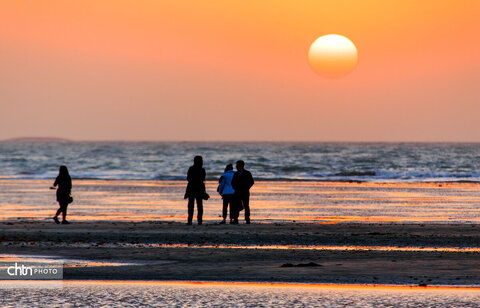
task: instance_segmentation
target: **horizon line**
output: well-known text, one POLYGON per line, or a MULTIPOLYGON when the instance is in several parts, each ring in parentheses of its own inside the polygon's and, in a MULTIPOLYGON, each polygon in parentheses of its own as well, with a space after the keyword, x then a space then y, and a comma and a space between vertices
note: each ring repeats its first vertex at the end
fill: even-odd
POLYGON ((480 143, 480 140, 476 141, 417 141, 395 140, 391 140, 387 141, 383 140, 366 141, 340 140, 187 140, 189 139, 181 140, 160 140, 148 139, 144 140, 122 139, 73 139, 61 137, 15 137, 11 138, 3 139, 0 142, 75 142, 122 142, 153 143, 157 142, 168 143, 209 143, 207 142, 216 143, 363 143, 367 144, 378 143, 408 143, 413 144, 428 143, 432 144, 437 143, 469 143, 471 144, 480 143))

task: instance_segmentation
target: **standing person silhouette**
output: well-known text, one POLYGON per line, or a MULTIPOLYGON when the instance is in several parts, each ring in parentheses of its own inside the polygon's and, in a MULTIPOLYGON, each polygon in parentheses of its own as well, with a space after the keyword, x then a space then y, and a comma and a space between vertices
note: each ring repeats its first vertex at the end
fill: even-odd
MULTIPOLYGON (((235 198, 238 203, 238 208, 241 209, 242 205, 245 210, 245 218, 246 224, 250 224, 250 213, 249 200, 250 194, 249 189, 254 185, 254 181, 252 176, 249 171, 244 169, 245 163, 243 160, 238 160, 236 163, 236 167, 237 171, 234 175, 232 181, 232 186, 235 191, 235 198)), ((238 223, 238 216, 233 223, 238 223)))
POLYGON ((222 213, 223 219, 219 224, 225 224, 227 215, 228 206, 230 205, 230 223, 232 223, 233 219, 236 218, 238 222, 238 212, 233 209, 232 200, 233 202, 235 190, 233 188, 231 184, 234 174, 233 168, 232 164, 228 164, 226 167, 224 172, 219 181, 218 192, 222 196, 223 202, 223 209, 222 213), (237 216, 235 217, 235 213, 237 213, 237 216))
POLYGON ((53 218, 54 222, 60 225, 60 221, 58 219, 58 215, 62 212, 62 224, 71 224, 66 219, 67 214, 67 210, 68 204, 72 202, 73 200, 71 196, 72 182, 68 170, 66 166, 62 165, 59 169, 59 174, 56 179, 51 189, 55 189, 58 184, 58 187, 56 193, 56 199, 59 204, 59 208, 53 218))
POLYGON ((184 199, 188 199, 188 220, 187 225, 192 225, 192 222, 194 210, 194 203, 196 199, 197 205, 197 214, 198 224, 202 226, 203 208, 203 199, 206 195, 206 191, 204 182, 206 177, 206 173, 203 167, 203 160, 202 156, 194 156, 194 164, 189 169, 187 175, 187 180, 188 182, 184 199))

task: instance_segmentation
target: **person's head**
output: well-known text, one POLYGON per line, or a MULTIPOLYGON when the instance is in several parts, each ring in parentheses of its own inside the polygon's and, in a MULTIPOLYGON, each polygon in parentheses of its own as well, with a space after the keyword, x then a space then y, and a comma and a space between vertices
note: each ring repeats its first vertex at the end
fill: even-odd
POLYGON ((65 165, 61 165, 63 166, 60 166, 59 171, 59 175, 63 177, 64 176, 69 176, 69 173, 67 167, 65 165))
POLYGON ((231 164, 227 164, 224 171, 227 172, 225 171, 233 170, 233 165, 231 164))
POLYGON ((202 156, 195 156, 194 159, 194 166, 197 167, 202 167, 203 165, 203 160, 202 156))
POLYGON ((238 160, 236 163, 236 168, 238 171, 242 171, 244 170, 245 162, 242 160, 238 160))

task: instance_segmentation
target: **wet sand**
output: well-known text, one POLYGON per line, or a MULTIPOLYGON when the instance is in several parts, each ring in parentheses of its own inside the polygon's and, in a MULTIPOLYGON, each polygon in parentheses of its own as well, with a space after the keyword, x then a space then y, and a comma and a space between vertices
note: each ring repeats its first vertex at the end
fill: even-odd
MULTIPOLYGON (((441 223, 480 223, 480 183, 367 183, 333 182, 295 182, 257 181, 251 191, 251 204, 252 218, 258 223, 294 222, 299 223, 441 223)), ((186 183, 181 181, 95 180, 81 180, 73 179, 73 204, 69 205, 69 219, 76 221, 161 221, 182 222, 186 221, 186 201, 183 199, 186 183)), ((55 200, 55 190, 48 189, 54 180, 0 180, 0 221, 39 220, 50 222, 58 206, 55 200)), ((211 198, 204 203, 204 221, 209 223, 218 222, 221 218, 222 201, 216 190, 218 183, 210 180, 206 185, 211 198)))
POLYGON ((177 222, 77 222, 70 225, 56 225, 49 222, 25 221, 21 222, 0 222, 0 254, 40 255, 66 258, 135 263, 139 265, 115 266, 65 267, 64 278, 68 280, 152 280, 243 281, 379 284, 480 285, 480 226, 476 224, 412 224, 352 223, 330 224, 295 223, 270 223, 246 225, 224 225, 212 224, 188 226, 177 222), (403 249, 410 246, 417 249, 403 249))

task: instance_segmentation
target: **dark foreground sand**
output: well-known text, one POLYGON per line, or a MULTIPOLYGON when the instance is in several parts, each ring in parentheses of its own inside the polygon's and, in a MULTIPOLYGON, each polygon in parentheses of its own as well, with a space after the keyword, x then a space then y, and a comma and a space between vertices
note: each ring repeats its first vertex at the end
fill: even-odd
POLYGON ((140 265, 87 267, 65 267, 64 278, 71 280, 177 280, 299 282, 332 283, 379 284, 480 285, 480 252, 437 251, 355 250, 248 249, 244 248, 222 248, 222 245, 280 245, 359 246, 430 247, 471 247, 480 248, 480 225, 454 224, 334 224, 330 225, 314 224, 274 224, 186 226, 180 223, 164 222, 79 222, 67 225, 31 221, 33 222, 0 222, 0 254, 45 255, 76 259, 135 262, 140 265), (215 248, 201 248, 197 245, 221 245, 215 248), (190 244, 190 247, 175 247, 174 244, 190 244), (313 262, 318 266, 297 266, 313 262), (159 247, 155 244, 167 244, 171 247, 159 247), (171 261, 168 265, 162 261, 171 261))

